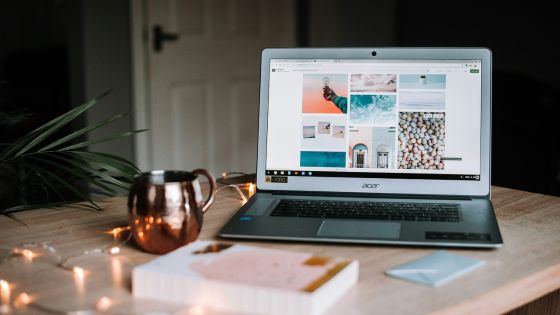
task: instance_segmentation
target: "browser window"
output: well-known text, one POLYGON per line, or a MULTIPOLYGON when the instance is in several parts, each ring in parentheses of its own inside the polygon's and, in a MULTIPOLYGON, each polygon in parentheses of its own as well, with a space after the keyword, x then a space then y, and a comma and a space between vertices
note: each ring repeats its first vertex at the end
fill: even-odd
POLYGON ((339 59, 271 59, 270 70, 266 170, 267 175, 441 179, 480 180, 481 70, 481 60, 381 60, 339 59))

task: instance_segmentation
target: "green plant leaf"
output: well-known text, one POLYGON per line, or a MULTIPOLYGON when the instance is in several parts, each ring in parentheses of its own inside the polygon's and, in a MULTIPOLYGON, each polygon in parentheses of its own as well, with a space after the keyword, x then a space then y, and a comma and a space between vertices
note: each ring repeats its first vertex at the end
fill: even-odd
POLYGON ((42 185, 39 183, 36 184, 40 186, 45 190, 47 196, 47 200, 50 201, 50 198, 48 192, 48 188, 50 188, 52 192, 53 192, 58 195, 60 199, 64 200, 64 198, 59 192, 53 185, 50 181, 46 180, 42 174, 36 171, 36 170, 29 167, 25 161, 24 165, 30 169, 39 180, 45 184, 46 185, 42 185))
MULTIPOLYGON (((83 175, 89 176, 95 179, 102 179, 109 183, 113 184, 112 185, 126 189, 128 189, 130 182, 126 182, 122 181, 111 175, 110 175, 103 171, 95 168, 91 166, 89 162, 84 160, 76 161, 57 155, 52 155, 59 159, 74 166, 84 172, 83 175)), ((125 176, 125 178, 131 178, 131 176, 125 176)))
POLYGON ((120 174, 121 176, 128 177, 132 180, 134 176, 140 173, 140 171, 134 164, 129 161, 123 159, 116 156, 95 152, 73 151, 65 151, 63 152, 71 156, 72 156, 89 161, 106 169, 116 174, 120 174))
POLYGON ((57 182, 71 191, 79 198, 86 201, 91 205, 96 208, 97 211, 102 209, 90 198, 88 194, 85 194, 81 191, 77 189, 72 185, 68 183, 64 178, 62 178, 54 173, 49 171, 44 168, 34 165, 27 164, 30 168, 34 169, 44 175, 46 180, 52 180, 57 182))
MULTIPOLYGON (((121 181, 114 177, 106 173, 91 166, 89 162, 85 160, 81 159, 77 161, 58 155, 50 155, 52 156, 74 166, 79 169, 85 172, 83 175, 101 178, 113 185, 126 189, 129 189, 130 182, 125 182, 121 181)), ((125 175, 118 175, 130 179, 133 177, 129 174, 123 173, 125 175)), ((101 169, 105 169, 103 164, 101 169)), ((115 170, 120 173, 118 169, 115 170)), ((94 182, 94 184, 98 184, 94 182)))
POLYGON ((101 190, 110 195, 120 195, 117 191, 110 187, 100 182, 90 170, 92 169, 86 165, 88 164, 84 162, 82 163, 76 162, 69 159, 63 158, 59 156, 54 155, 50 155, 50 157, 54 157, 60 159, 64 162, 68 163, 68 165, 61 164, 50 159, 47 159, 35 156, 30 157, 42 163, 51 165, 59 169, 63 170, 76 177, 84 180, 99 187, 101 190))
POLYGON ((71 110, 52 120, 32 131, 27 135, 23 137, 3 152, 0 158, 0 160, 4 160, 10 156, 17 157, 25 153, 54 133, 88 109, 95 105, 100 100, 106 96, 110 91, 110 90, 97 97, 71 110))
POLYGON ((131 173, 138 174, 141 172, 139 168, 130 161, 121 157, 114 155, 106 153, 99 152, 77 151, 66 151, 64 152, 86 157, 84 158, 92 159, 113 165, 120 165, 129 169, 131 173))
POLYGON ((60 139, 55 141, 48 145, 38 150, 37 152, 42 152, 58 146, 63 144, 76 138, 86 133, 96 129, 114 121, 122 118, 128 116, 128 114, 119 114, 114 116, 94 124, 90 125, 72 133, 60 139))
POLYGON ((79 148, 87 147, 96 144, 114 140, 121 138, 126 137, 142 132, 149 130, 147 129, 140 129, 142 130, 137 130, 126 132, 116 136, 101 139, 97 140, 92 140, 86 141, 72 145, 59 149, 59 151, 64 151, 73 150, 79 148))

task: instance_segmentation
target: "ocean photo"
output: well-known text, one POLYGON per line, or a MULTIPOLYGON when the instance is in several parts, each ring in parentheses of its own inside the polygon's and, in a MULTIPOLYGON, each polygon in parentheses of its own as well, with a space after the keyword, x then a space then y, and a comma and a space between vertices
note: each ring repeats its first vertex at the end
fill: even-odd
POLYGON ((396 125, 396 121, 397 115, 395 103, 396 103, 396 96, 392 95, 352 95, 350 105, 350 124, 363 124, 379 126, 383 126, 396 125))

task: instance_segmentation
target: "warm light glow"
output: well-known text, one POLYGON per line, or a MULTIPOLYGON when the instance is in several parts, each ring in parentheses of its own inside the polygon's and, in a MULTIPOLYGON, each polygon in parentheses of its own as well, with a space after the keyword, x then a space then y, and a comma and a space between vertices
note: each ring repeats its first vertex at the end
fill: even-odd
POLYGON ((242 205, 245 205, 247 201, 247 197, 246 199, 243 195, 242 198, 242 205))
POLYGON ((163 220, 161 219, 163 218, 158 218, 156 221, 157 224, 161 224, 163 220))
POLYGON ((153 224, 154 220, 155 219, 151 216, 148 217, 148 222, 151 224, 153 224))
POLYGON ((3 293, 5 290, 9 290, 9 284, 8 282, 4 280, 0 280, 0 288, 2 291, 3 293))
POLYGON ((17 296, 14 302, 14 306, 17 308, 22 308, 30 304, 31 302, 31 298, 27 293, 23 292, 17 296))
POLYGON ((1 302, 2 306, 6 306, 9 311, 10 297, 10 286, 8 282, 2 279, 0 281, 0 292, 1 302))
POLYGON ((248 190, 249 194, 249 197, 253 196, 255 193, 255 188, 256 188, 255 184, 251 183, 250 182, 248 190))
POLYGON ((120 253, 120 248, 118 247, 113 247, 111 248, 110 248, 109 252, 114 255, 120 253))
POLYGON ((111 267, 112 279, 113 285, 116 287, 123 287, 123 277, 122 264, 119 258, 120 257, 113 257, 111 262, 112 268, 111 267))
POLYGON ((107 234, 112 234, 115 240, 116 239, 117 239, 121 232, 128 231, 132 228, 130 226, 126 226, 124 227, 120 227, 114 228, 110 230, 105 232, 107 234))
POLYGON ((1 305, 0 306, 0 314, 7 314, 11 312, 11 309, 9 304, 3 304, 1 305))
POLYGON ((32 260, 34 255, 34 253, 30 250, 26 249, 22 251, 22 255, 26 258, 30 260, 32 260))
POLYGON ((135 219, 134 222, 136 225, 140 224, 140 220, 139 219, 135 219))
POLYGON ((76 266, 72 268, 72 270, 75 276, 79 278, 83 278, 85 273, 84 274, 84 270, 80 267, 79 267, 76 266))
POLYGON ((112 301, 110 298, 103 296, 105 297, 101 297, 96 303, 96 310, 101 312, 105 312, 109 310, 109 309, 112 305, 112 301))
POLYGON ((150 224, 146 224, 145 228, 146 230, 150 230, 151 229, 151 225, 150 224))
POLYGON ((201 306, 194 306, 189 309, 188 314, 196 315, 200 315, 204 314, 204 308, 201 306))
POLYGON ((139 233, 138 231, 138 237, 143 238, 144 234, 141 230, 139 233))
POLYGON ((72 271, 74 275, 74 280, 77 290, 79 294, 84 294, 85 288, 85 277, 84 279, 85 272, 83 268, 79 267, 76 266, 72 268, 72 271))

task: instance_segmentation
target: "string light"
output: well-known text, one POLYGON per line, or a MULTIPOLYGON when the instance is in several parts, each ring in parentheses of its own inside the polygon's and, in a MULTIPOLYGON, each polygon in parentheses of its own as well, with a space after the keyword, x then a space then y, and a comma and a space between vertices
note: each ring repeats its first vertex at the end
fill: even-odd
POLYGON ((255 193, 256 185, 252 183, 250 183, 249 186, 249 196, 252 197, 255 193))
POLYGON ((73 272, 75 276, 79 278, 83 278, 84 276, 84 272, 83 268, 75 266, 72 269, 73 272))
POLYGON ((226 184, 228 181, 228 179, 234 178, 239 175, 248 177, 250 175, 242 172, 223 172, 221 178, 218 179, 218 182, 224 184, 224 186, 218 188, 216 192, 224 189, 229 187, 235 190, 238 194, 243 206, 255 193, 256 191, 256 186, 253 182, 246 183, 248 182, 237 184, 226 184), (244 194, 241 188, 248 190, 247 191, 247 195, 244 194))
POLYGON ((241 190, 237 185, 231 184, 230 185, 226 185, 218 188, 216 191, 216 193, 217 193, 222 190, 227 188, 231 188, 235 190, 238 193, 243 205, 247 202, 247 199, 241 190))
POLYGON ((16 297, 16 298, 14 302, 14 306, 18 309, 20 309, 24 308, 32 302, 32 300, 30 296, 27 293, 23 292, 16 297))
MULTIPOLYGON (((38 256, 46 253, 56 259, 56 266, 69 271, 73 274, 77 285, 83 287, 79 291, 83 291, 84 280, 87 272, 81 267, 70 263, 71 259, 94 254, 100 254, 117 255, 121 252, 120 247, 129 241, 132 237, 132 233, 128 233, 128 237, 117 244, 113 244, 113 246, 88 250, 76 255, 65 257, 60 256, 55 248, 46 242, 25 244, 12 248, 4 247, 10 251, 3 257, 0 257, 0 266, 12 257, 21 257, 29 261, 38 256), (37 249, 44 250, 37 253, 37 249)), ((36 303, 28 293, 22 292, 13 300, 13 304, 11 304, 11 290, 10 283, 4 279, 0 279, 0 314, 12 313, 11 305, 18 309, 22 309, 28 306, 48 312, 55 313, 61 313, 60 311, 51 309, 36 303)), ((253 183, 243 183, 238 185, 232 184, 219 187, 217 191, 230 187, 236 192, 244 205, 247 201, 251 197, 256 193, 256 185, 253 183), (248 198, 243 192, 240 187, 247 189, 248 198)), ((81 313, 85 311, 89 313, 97 311, 100 312, 107 312, 113 304, 112 299, 103 295, 95 304, 95 309, 91 310, 83 310, 76 312, 66 312, 65 314, 81 313)), ((122 233, 131 231, 131 226, 123 226, 114 228, 103 232, 113 236, 115 240, 119 239, 122 233)), ((148 226, 164 223, 162 218, 147 217, 148 226)), ((204 314, 204 309, 198 305, 189 310, 194 314, 204 314)), ((232 175, 247 175, 247 174, 236 172, 222 173, 222 179, 228 178, 232 175)), ((144 232, 137 232, 140 238, 144 237, 144 232)), ((119 258, 115 257, 112 261, 118 263, 120 271, 120 262, 114 260, 119 258)), ((135 219, 134 224, 140 224, 140 220, 135 219)))
POLYGON ((204 313, 204 308, 202 306, 198 305, 194 306, 193 306, 188 309, 188 314, 197 315, 203 315, 204 313))
MULTIPOLYGON (((76 284, 80 293, 83 293, 86 272, 82 267, 70 264, 70 260, 80 257, 95 254, 103 254, 116 255, 120 253, 120 247, 126 243, 131 239, 132 235, 130 232, 126 238, 116 245, 105 248, 97 248, 85 251, 76 255, 64 258, 60 256, 55 248, 47 243, 30 243, 11 248, 8 253, 0 261, 0 266, 12 257, 21 257, 30 260, 39 255, 30 248, 36 248, 41 249, 53 257, 57 262, 55 266, 72 272, 76 284)), ((0 314, 6 314, 12 312, 10 297, 10 285, 6 280, 0 279, 0 314)), ((17 296, 13 303, 14 308, 22 308, 30 305, 36 309, 40 309, 48 312, 61 313, 57 310, 52 310, 44 306, 32 301, 31 297, 27 293, 23 292, 17 296)), ((124 226, 115 228, 105 232, 106 234, 110 234, 118 238, 120 234, 126 231, 130 231, 130 226, 124 226)), ((113 303, 109 300, 103 300, 102 305, 107 305, 107 301, 113 303)), ((66 313, 71 314, 72 312, 66 313)))
MULTIPOLYGON (((124 227, 120 227, 114 228, 105 232, 107 234, 111 234, 116 240, 120 235, 120 233, 128 231, 130 231, 131 227, 130 226, 126 226, 124 227)), ((136 224, 140 224, 138 219, 135 219, 139 222, 135 222, 136 224)))
POLYGON ((101 312, 105 312, 109 310, 109 309, 112 305, 112 300, 109 298, 105 296, 103 297, 102 297, 97 301, 95 306, 97 311, 101 312))
POLYGON ((10 289, 10 285, 7 280, 1 279, 0 280, 0 294, 1 302, 0 300, 1 305, 0 306, 0 313, 4 314, 10 311, 10 293, 11 295, 10 289))

